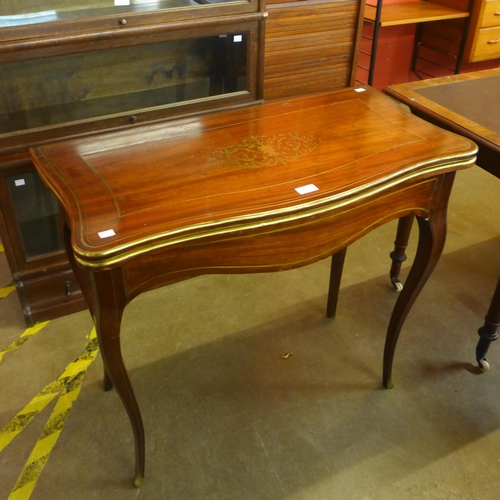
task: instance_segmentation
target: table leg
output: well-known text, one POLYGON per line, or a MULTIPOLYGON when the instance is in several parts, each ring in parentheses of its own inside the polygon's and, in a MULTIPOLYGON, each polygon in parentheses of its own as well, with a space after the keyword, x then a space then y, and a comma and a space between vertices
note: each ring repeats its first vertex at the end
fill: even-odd
POLYGON ((135 448, 135 475, 134 486, 138 488, 143 484, 145 469, 145 438, 142 417, 122 358, 120 340, 120 326, 124 308, 126 304, 126 296, 123 281, 122 269, 118 268, 113 270, 90 273, 90 277, 94 294, 94 300, 95 322, 100 349, 105 368, 105 372, 120 397, 129 417, 134 436, 135 448))
POLYGON ((390 320, 385 343, 383 366, 383 385, 387 388, 393 388, 392 375, 392 365, 396 346, 401 329, 412 306, 435 267, 442 253, 446 238, 447 211, 446 213, 447 203, 454 178, 454 172, 443 177, 437 187, 441 191, 436 196, 434 206, 427 219, 419 216, 416 217, 419 228, 419 238, 416 256, 405 285, 397 300, 390 320))
POLYGON ((407 259, 406 250, 412 227, 414 218, 413 214, 408 215, 399 219, 394 249, 390 254, 390 258, 393 260, 390 271, 390 280, 395 290, 399 292, 404 288, 399 278, 402 263, 407 259))
POLYGON ((327 317, 332 318, 336 315, 336 311, 343 268, 347 247, 332 256, 330 276, 329 289, 327 301, 327 317))
POLYGON ((485 358, 491 342, 497 340, 498 336, 497 330, 500 325, 500 279, 499 279, 488 311, 486 316, 484 324, 478 331, 480 338, 476 348, 476 359, 481 370, 485 371, 489 369, 489 364, 485 358))

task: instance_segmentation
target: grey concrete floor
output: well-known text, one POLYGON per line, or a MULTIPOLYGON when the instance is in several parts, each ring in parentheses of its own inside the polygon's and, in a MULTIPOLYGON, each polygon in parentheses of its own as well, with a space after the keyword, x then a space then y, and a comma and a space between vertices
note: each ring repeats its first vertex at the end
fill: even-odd
MULTIPOLYGON (((450 205, 448 239, 443 257, 408 318, 396 352, 393 390, 381 388, 382 351, 388 319, 397 296, 388 281, 389 258, 396 226, 388 223, 352 245, 348 250, 337 317, 330 321, 325 315, 329 260, 284 273, 201 277, 139 296, 126 310, 122 330, 124 358, 144 417, 147 445, 146 481, 140 490, 133 489, 133 442, 128 420, 115 391, 102 392, 100 356, 90 364, 71 409, 60 420, 51 443, 43 445, 44 428, 56 404, 57 396, 44 408, 29 413, 35 416, 27 426, 18 418, 15 438, 6 429, 17 415, 83 351, 93 326, 87 311, 53 320, 20 347, 5 353, 0 365, 0 440, 5 440, 0 456, 0 498, 32 499, 317 500, 500 499, 500 345, 492 345, 490 353, 491 370, 481 375, 475 366, 476 329, 481 325, 500 270, 499 203, 500 181, 476 167, 458 174, 450 205), (42 465, 37 472, 25 467, 34 449, 42 465), (27 486, 13 490, 21 474, 27 486)), ((0 353, 26 330, 15 292, 0 301, 0 353)), ((0 287, 10 280, 4 256, 0 255, 0 287)), ((417 241, 414 230, 409 253, 411 258, 417 241)))

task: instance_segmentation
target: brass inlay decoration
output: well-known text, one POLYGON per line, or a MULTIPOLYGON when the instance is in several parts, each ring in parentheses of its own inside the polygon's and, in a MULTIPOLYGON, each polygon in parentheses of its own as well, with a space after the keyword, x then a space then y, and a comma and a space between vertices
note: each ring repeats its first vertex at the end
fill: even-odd
POLYGON ((252 168, 269 167, 279 165, 284 165, 299 158, 306 156, 316 149, 321 142, 320 138, 312 136, 300 136, 297 134, 288 133, 271 136, 249 136, 240 143, 213 151, 212 157, 222 164, 232 167, 247 168, 252 168))
POLYGON ((332 195, 319 200, 313 200, 299 205, 289 206, 267 212, 263 212, 197 224, 139 239, 122 245, 118 245, 106 251, 98 252, 82 252, 74 248, 76 261, 86 268, 101 268, 123 262, 128 259, 147 252, 185 242, 216 235, 271 226, 295 220, 299 221, 312 216, 334 211, 340 208, 349 206, 417 177, 435 173, 437 175, 444 171, 474 164, 476 156, 461 161, 445 163, 408 173, 395 179, 390 177, 363 190, 356 189, 349 193, 351 197, 332 195), (267 220, 262 220, 263 216, 267 216, 267 220))

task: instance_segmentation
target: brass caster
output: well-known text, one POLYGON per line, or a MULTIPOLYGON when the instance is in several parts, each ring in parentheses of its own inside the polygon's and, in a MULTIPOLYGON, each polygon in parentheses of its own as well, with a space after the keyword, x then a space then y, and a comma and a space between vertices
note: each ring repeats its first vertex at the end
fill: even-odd
POLYGON ((481 371, 481 372, 485 372, 489 370, 490 368, 489 362, 485 359, 481 359, 483 360, 478 360, 479 367, 481 371))

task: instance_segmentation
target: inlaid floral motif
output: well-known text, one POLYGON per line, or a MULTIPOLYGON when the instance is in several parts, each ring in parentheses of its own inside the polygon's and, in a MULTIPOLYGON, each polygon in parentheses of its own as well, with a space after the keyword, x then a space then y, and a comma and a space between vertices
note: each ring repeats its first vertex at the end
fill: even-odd
POLYGON ((250 136, 244 139, 241 143, 222 148, 214 151, 212 157, 222 164, 233 167, 248 168, 255 168, 275 166, 282 164, 286 164, 309 154, 316 149, 321 142, 320 138, 312 136, 305 137, 290 133, 271 136, 250 136))

